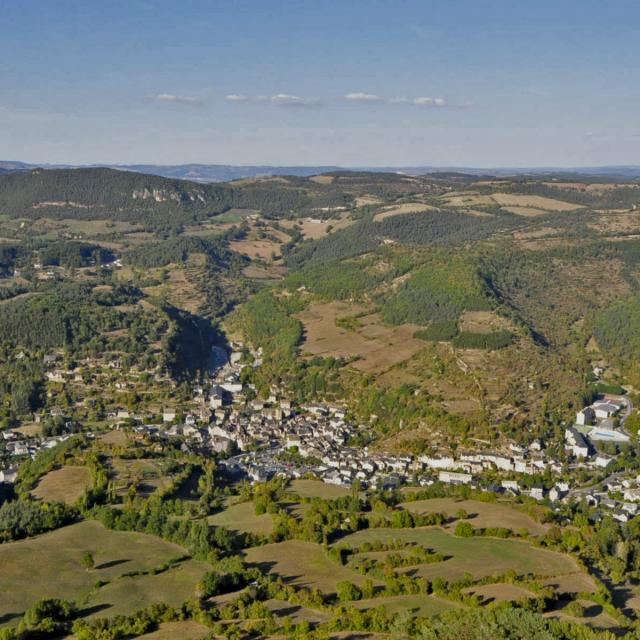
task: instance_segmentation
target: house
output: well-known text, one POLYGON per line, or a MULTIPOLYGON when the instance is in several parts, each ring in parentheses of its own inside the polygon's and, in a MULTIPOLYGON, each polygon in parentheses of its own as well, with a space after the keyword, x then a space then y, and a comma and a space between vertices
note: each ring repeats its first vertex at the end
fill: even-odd
POLYGON ((531 443, 530 448, 532 451, 536 451, 538 452, 542 451, 543 447, 543 445, 541 441, 536 439, 531 443))
MULTIPOLYGON (((569 489, 569 485, 566 483, 557 483, 549 492, 548 496, 550 501, 554 502, 558 501, 564 497, 568 493, 569 489)), ((541 497, 536 499, 542 499, 541 497)))
POLYGON ((570 451, 577 458, 585 458, 589 456, 590 451, 589 446, 582 433, 573 427, 568 427, 565 432, 566 449, 570 451))
POLYGON ((623 493, 623 497, 625 501, 630 502, 640 502, 640 488, 633 488, 631 489, 626 489, 623 493))
POLYGON ((516 493, 517 493, 521 490, 520 489, 518 481, 514 480, 503 480, 501 483, 501 487, 506 490, 516 493))
POLYGON ((16 468, 9 468, 5 469, 0 469, 0 483, 4 483, 11 484, 15 483, 16 477, 17 479, 18 469, 16 468))
POLYGON ((418 460, 426 466, 433 469, 454 469, 457 465, 452 457, 432 458, 428 456, 420 456, 418 460))
POLYGON ((530 497, 536 500, 543 500, 544 498, 544 487, 540 486, 535 486, 530 489, 529 493, 530 497))
POLYGON ((603 419, 608 418, 616 414, 620 410, 620 406, 616 404, 608 402, 598 402, 593 405, 593 408, 596 418, 603 419))
POLYGON ((601 468, 607 468, 613 461, 613 457, 603 454, 598 454, 595 459, 595 465, 601 468))
POLYGON ((579 411, 576 415, 576 424, 583 426, 589 425, 593 425, 596 415, 594 409, 591 407, 587 407, 579 411))
POLYGON ((471 474, 455 472, 447 471, 441 471, 438 475, 438 481, 449 484, 469 484, 472 482, 473 478, 471 474))
POLYGON ((163 409, 162 419, 164 423, 169 423, 174 421, 176 417, 176 411, 173 409, 163 409))

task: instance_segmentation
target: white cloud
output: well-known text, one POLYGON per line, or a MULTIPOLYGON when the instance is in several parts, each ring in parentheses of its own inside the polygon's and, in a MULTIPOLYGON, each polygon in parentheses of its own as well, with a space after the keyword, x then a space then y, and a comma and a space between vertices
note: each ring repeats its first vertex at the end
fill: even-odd
POLYGON ((189 104, 195 105, 196 104, 200 104, 200 100, 194 97, 188 96, 184 96, 173 94, 165 93, 161 93, 147 97, 150 98, 148 99, 160 102, 176 103, 189 104))
POLYGON ((449 106, 445 98, 417 97, 395 96, 387 98, 375 94, 371 94, 360 92, 345 94, 344 99, 353 101, 366 102, 385 102, 391 104, 403 104, 420 106, 441 107, 449 106))
POLYGON ((394 97, 389 100, 390 103, 401 104, 410 104, 418 106, 441 107, 449 106, 447 102, 444 98, 418 97, 411 98, 401 97, 394 97))
POLYGON ((372 102, 378 102, 384 99, 375 94, 371 94, 362 92, 352 92, 345 95, 344 98, 351 101, 372 102))
POLYGON ((304 97, 288 94, 282 94, 282 93, 270 97, 269 99, 271 103, 284 106, 314 106, 319 104, 319 100, 316 98, 304 97))
POLYGON ((291 94, 281 93, 269 96, 263 95, 248 96, 243 94, 229 94, 224 98, 230 102, 250 102, 262 104, 271 104, 281 106, 316 106, 321 103, 317 98, 311 97, 304 97, 291 94))

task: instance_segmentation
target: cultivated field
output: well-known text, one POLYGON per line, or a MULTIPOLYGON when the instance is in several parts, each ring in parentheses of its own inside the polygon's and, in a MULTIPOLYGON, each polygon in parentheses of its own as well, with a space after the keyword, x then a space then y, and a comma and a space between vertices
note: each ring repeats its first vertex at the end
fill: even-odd
POLYGON ((318 239, 330 233, 349 226, 355 222, 343 214, 339 219, 322 219, 306 218, 293 221, 285 220, 281 222, 282 226, 290 229, 297 228, 305 239, 318 239))
POLYGON ((7 622, 22 614, 29 605, 42 598, 51 597, 65 598, 77 602, 87 598, 98 580, 110 582, 89 597, 86 603, 87 615, 110 615, 114 613, 132 612, 138 608, 157 602, 173 602, 177 604, 193 596, 197 582, 207 569, 206 563, 190 560, 155 576, 122 577, 126 572, 149 571, 185 554, 184 548, 146 534, 110 531, 95 521, 84 521, 30 539, 0 545, 0 620, 7 622), (95 567, 87 571, 81 564, 82 557, 88 551, 94 555, 95 567))
POLYGON ((301 479, 297 479, 290 482, 288 486, 288 490, 303 498, 311 498, 316 497, 324 499, 333 499, 347 495, 350 493, 349 489, 339 486, 326 483, 318 480, 301 479))
POLYGON ((490 195, 482 195, 470 193, 448 195, 443 199, 447 205, 456 207, 501 206, 506 210, 519 215, 530 216, 543 215, 550 212, 560 212, 571 211, 582 208, 583 206, 559 200, 540 196, 503 193, 494 193, 490 195))
POLYGON ((548 211, 570 211, 582 208, 580 205, 546 197, 531 195, 524 195, 500 193, 495 193, 491 196, 496 203, 502 206, 517 206, 528 207, 548 211))
POLYGON ((191 620, 185 620, 183 621, 161 623, 156 631, 138 637, 142 640, 199 640, 210 634, 210 628, 191 620))
POLYGON ((420 594, 414 595, 404 595, 384 597, 360 600, 352 604, 359 609, 368 609, 382 606, 389 614, 396 614, 406 611, 421 617, 425 617, 439 614, 452 609, 460 608, 461 605, 438 597, 434 595, 420 594))
MULTIPOLYGON (((154 603, 164 603, 177 608, 187 599, 194 597, 197 584, 210 566, 205 563, 193 560, 186 560, 176 566, 156 575, 144 575, 132 577, 121 577, 100 588, 89 600, 88 606, 91 610, 89 617, 99 617, 121 615, 129 615, 154 603)), ((157 561, 155 566, 160 566, 162 562, 157 561)))
POLYGON ((90 485, 90 478, 88 470, 84 467, 78 466, 66 466, 50 472, 43 476, 31 494, 35 497, 48 502, 64 502, 68 504, 73 504, 82 496, 85 490, 90 485))
POLYGON ((273 519, 271 515, 266 513, 259 515, 255 515, 255 508, 252 501, 235 504, 229 504, 221 511, 213 515, 209 516, 208 521, 212 525, 225 527, 233 531, 241 533, 249 533, 261 535, 268 535, 272 532, 273 526, 273 519))
POLYGON ((123 495, 132 484, 136 484, 139 495, 147 496, 153 493, 157 489, 165 485, 167 481, 162 465, 152 459, 129 459, 113 458, 110 463, 117 493, 123 495))
POLYGON ((476 578, 499 574, 512 570, 521 575, 530 573, 543 576, 552 576, 579 572, 574 560, 566 555, 534 547, 522 541, 483 537, 459 538, 439 528, 430 527, 411 529, 374 529, 364 530, 343 538, 339 544, 346 546, 358 546, 365 542, 379 540, 386 541, 399 539, 408 542, 416 542, 429 549, 443 554, 448 558, 443 562, 417 566, 416 574, 431 579, 439 576, 455 580, 462 578, 467 572, 476 578))
POLYGON ((420 328, 416 325, 385 326, 378 314, 370 314, 359 317, 359 326, 354 332, 336 325, 336 319, 352 316, 362 312, 362 306, 336 301, 328 303, 314 303, 296 316, 304 323, 305 338, 301 348, 302 354, 341 357, 358 357, 353 366, 365 372, 380 372, 408 359, 425 347, 424 341, 414 337, 415 331, 420 328))
POLYGON ((492 311, 466 311, 461 314, 458 324, 460 331, 476 333, 487 333, 501 329, 508 330, 514 329, 512 324, 505 318, 492 311))
POLYGON ((286 616, 290 616, 295 623, 303 621, 307 621, 313 624, 324 622, 331 616, 326 612, 298 605, 293 605, 286 601, 274 599, 270 599, 264 603, 267 608, 274 612, 278 617, 286 616))
MULTIPOLYGON (((549 526, 538 523, 528 515, 508 505, 492 502, 485 502, 474 500, 457 501, 452 498, 438 498, 404 503, 400 505, 412 512, 422 514, 432 512, 445 513, 450 516, 454 516, 457 511, 462 509, 467 512, 469 521, 475 528, 502 527, 517 531, 524 530, 533 535, 543 535, 547 530, 549 526)), ((455 528, 455 523, 448 526, 451 528, 455 528)))
POLYGON ((596 629, 609 630, 613 631, 619 628, 619 624, 613 617, 603 610, 602 606, 591 601, 579 599, 577 602, 583 606, 585 616, 581 617, 576 617, 566 614, 565 606, 543 614, 545 617, 562 619, 571 621, 575 623, 587 625, 596 629))
POLYGON ((365 580, 364 576, 340 565, 329 557, 321 545, 309 542, 294 540, 288 540, 283 542, 264 545, 246 550, 246 561, 255 564, 272 573, 283 577, 288 583, 309 588, 317 588, 326 593, 334 592, 339 581, 348 580, 356 584, 360 584, 365 580))
POLYGON ((248 257, 253 260, 257 259, 264 260, 270 260, 272 255, 277 256, 281 256, 281 245, 271 240, 235 240, 229 243, 230 248, 235 251, 248 257))
POLYGON ((376 213, 373 219, 375 221, 379 221, 389 217, 410 213, 417 213, 436 209, 433 206, 422 203, 405 203, 400 205, 389 207, 378 213, 376 213))
POLYGON ((127 432, 123 430, 114 429, 99 436, 99 440, 104 444, 116 447, 121 446, 126 446, 129 440, 127 432))
POLYGON ((483 604, 489 604, 495 602, 516 601, 535 597, 536 594, 518 585, 505 583, 498 583, 496 584, 483 585, 476 587, 472 587, 465 590, 467 594, 478 596, 483 604))

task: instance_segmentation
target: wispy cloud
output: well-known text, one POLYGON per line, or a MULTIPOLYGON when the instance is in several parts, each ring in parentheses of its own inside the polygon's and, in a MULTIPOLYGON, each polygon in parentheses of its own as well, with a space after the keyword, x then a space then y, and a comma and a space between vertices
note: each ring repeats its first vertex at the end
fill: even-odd
POLYGON ((344 99, 351 101, 368 102, 379 102, 385 100, 378 95, 362 92, 351 92, 344 95, 344 99))
POLYGON ((226 101, 235 103, 248 102, 262 104, 269 104, 286 107, 293 106, 305 107, 312 106, 319 106, 320 100, 314 97, 306 97, 284 93, 280 93, 271 96, 261 95, 250 96, 242 94, 230 94, 225 97, 226 101))
POLYGON ((439 97, 434 98, 430 97, 415 97, 395 96, 387 98, 376 94, 361 92, 352 92, 342 96, 346 100, 357 102, 367 102, 371 103, 378 102, 382 102, 390 104, 402 104, 429 107, 442 107, 449 106, 448 102, 443 98, 439 97))
MULTIPOLYGON (((430 97, 422 96, 414 97, 398 96, 388 97, 377 94, 358 91, 353 91, 341 96, 340 100, 354 103, 375 104, 406 105, 412 105, 418 107, 430 107, 434 108, 455 107, 444 98, 440 97, 430 97)), ((304 107, 317 106, 326 102, 314 97, 306 97, 285 93, 281 93, 273 95, 253 95, 235 93, 224 96, 226 101, 232 103, 243 103, 266 104, 281 106, 300 106, 304 107)))
POLYGON ((450 106, 448 102, 443 98, 438 97, 434 98, 430 97, 415 97, 411 98, 398 96, 389 99, 388 102, 394 104, 403 104, 427 107, 443 107, 450 106))
POLYGON ((200 100, 194 97, 190 96, 185 96, 167 93, 161 93, 157 94, 148 96, 148 99, 159 102, 172 103, 177 103, 195 105, 201 104, 200 100))

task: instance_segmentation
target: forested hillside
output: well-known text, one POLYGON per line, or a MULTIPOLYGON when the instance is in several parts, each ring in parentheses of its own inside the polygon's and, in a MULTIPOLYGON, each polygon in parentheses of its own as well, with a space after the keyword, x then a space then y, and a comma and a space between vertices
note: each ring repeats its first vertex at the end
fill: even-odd
POLYGON ((1 226, 0 265, 3 336, 28 348, 59 348, 96 354, 116 339, 123 350, 136 350, 134 324, 153 308, 167 329, 154 347, 169 370, 198 372, 203 365, 196 344, 207 351, 212 341, 225 342, 216 324, 232 327, 235 337, 265 350, 264 366, 254 376, 260 390, 283 378, 302 397, 342 396, 369 385, 359 404, 383 415, 395 426, 417 424, 426 416, 452 416, 454 428, 488 429, 499 420, 548 423, 577 404, 589 388, 588 368, 602 357, 610 368, 609 383, 635 379, 633 302, 639 290, 640 253, 638 212, 633 207, 639 185, 629 181, 521 177, 496 179, 453 173, 411 176, 388 173, 335 171, 321 176, 257 178, 212 185, 115 170, 99 169, 20 171, 0 177, 1 226), (410 389, 412 410, 401 415, 381 406, 410 389), (137 297, 107 304, 99 298, 124 286, 137 297))

